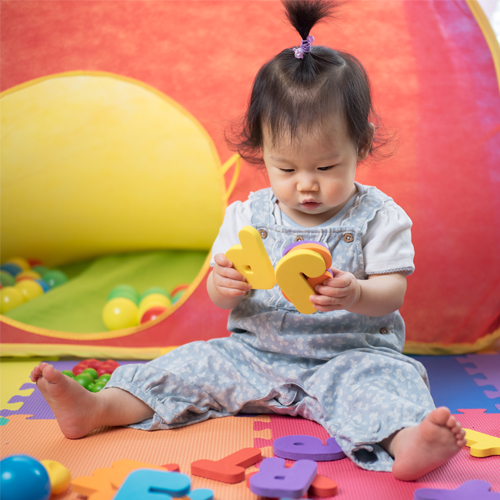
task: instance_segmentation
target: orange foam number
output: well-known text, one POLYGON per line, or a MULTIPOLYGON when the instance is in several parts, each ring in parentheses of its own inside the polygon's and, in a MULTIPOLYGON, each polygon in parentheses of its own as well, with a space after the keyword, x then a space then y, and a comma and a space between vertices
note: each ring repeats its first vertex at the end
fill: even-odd
POLYGON ((114 462, 110 468, 103 468, 95 470, 91 476, 85 476, 74 479, 71 483, 72 490, 81 495, 89 497, 86 500, 112 500, 116 494, 117 490, 132 471, 145 468, 164 471, 166 470, 173 471, 178 471, 180 467, 176 464, 168 464, 164 466, 157 466, 134 460, 119 460, 114 462))
POLYGON ((245 479, 245 468, 250 466, 261 460, 261 450, 258 448, 244 448, 218 461, 206 460, 198 460, 191 463, 191 474, 202 477, 232 484, 240 482, 245 479))
POLYGON ((276 279, 279 286, 290 302, 292 302, 298 311, 304 314, 311 314, 317 311, 309 299, 310 295, 314 295, 316 293, 307 281, 307 277, 315 278, 322 275, 326 270, 326 266, 325 261, 321 255, 314 250, 301 249, 290 252, 279 261, 276 268, 276 279))
POLYGON ((228 250, 225 255, 233 264, 235 269, 241 273, 246 278, 248 283, 255 289, 272 289, 276 283, 274 269, 263 243, 259 232, 254 228, 250 226, 244 226, 238 234, 241 245, 235 245, 228 250))

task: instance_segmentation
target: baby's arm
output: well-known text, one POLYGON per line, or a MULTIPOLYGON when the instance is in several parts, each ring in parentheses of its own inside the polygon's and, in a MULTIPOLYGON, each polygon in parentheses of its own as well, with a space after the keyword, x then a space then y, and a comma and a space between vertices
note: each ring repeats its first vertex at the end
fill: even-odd
POLYGON ((224 254, 220 253, 214 256, 215 263, 212 271, 207 280, 207 290, 210 297, 214 304, 223 309, 232 309, 238 305, 244 297, 245 293, 251 290, 251 286, 246 281, 243 275, 233 268, 232 263, 226 258, 224 254))
POLYGON ((392 313, 402 306, 406 289, 406 276, 405 272, 399 272, 386 274, 370 275, 368 280, 358 280, 351 273, 345 272, 332 268, 335 278, 327 280, 321 285, 317 285, 315 289, 320 295, 313 295, 310 299, 316 309, 322 312, 337 310, 346 310, 350 312, 373 317, 383 316, 392 313))

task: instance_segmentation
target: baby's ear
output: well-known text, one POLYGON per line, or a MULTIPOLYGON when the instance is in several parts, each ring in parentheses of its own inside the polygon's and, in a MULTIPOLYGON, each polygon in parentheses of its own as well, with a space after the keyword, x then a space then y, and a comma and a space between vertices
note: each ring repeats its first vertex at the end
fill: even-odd
POLYGON ((357 161, 361 161, 365 160, 369 153, 371 149, 372 144, 375 130, 375 125, 369 122, 369 127, 366 135, 359 143, 357 161))

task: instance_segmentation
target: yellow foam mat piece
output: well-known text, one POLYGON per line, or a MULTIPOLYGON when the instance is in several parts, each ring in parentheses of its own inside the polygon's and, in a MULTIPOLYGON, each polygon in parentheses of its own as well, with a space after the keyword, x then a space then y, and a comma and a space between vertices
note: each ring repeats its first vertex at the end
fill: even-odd
MULTIPOLYGON (((0 410, 8 410, 15 411, 20 409, 24 403, 23 402, 13 403, 7 403, 14 395, 24 396, 28 396, 32 394, 34 389, 19 390, 24 383, 31 383, 29 376, 33 368, 40 363, 43 359, 30 358, 22 359, 16 358, 10 359, 2 358, 0 362, 0 410)), ((50 360, 54 361, 58 358, 51 358, 50 360)))

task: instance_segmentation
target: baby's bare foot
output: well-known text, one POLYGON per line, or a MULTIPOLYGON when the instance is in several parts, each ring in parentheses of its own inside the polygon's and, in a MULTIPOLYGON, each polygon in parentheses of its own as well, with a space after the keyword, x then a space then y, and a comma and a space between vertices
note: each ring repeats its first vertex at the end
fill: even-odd
POLYGON ((74 380, 66 376, 47 363, 42 363, 34 368, 31 374, 31 380, 35 383, 52 410, 63 434, 70 439, 76 439, 85 436, 95 428, 96 416, 98 404, 95 394, 88 391, 74 380))
POLYGON ((451 414, 449 409, 445 407, 440 407, 433 410, 419 425, 403 429, 396 434, 391 446, 395 459, 392 470, 395 477, 400 480, 411 481, 417 479, 451 459, 466 443, 465 434, 461 426, 451 414))

